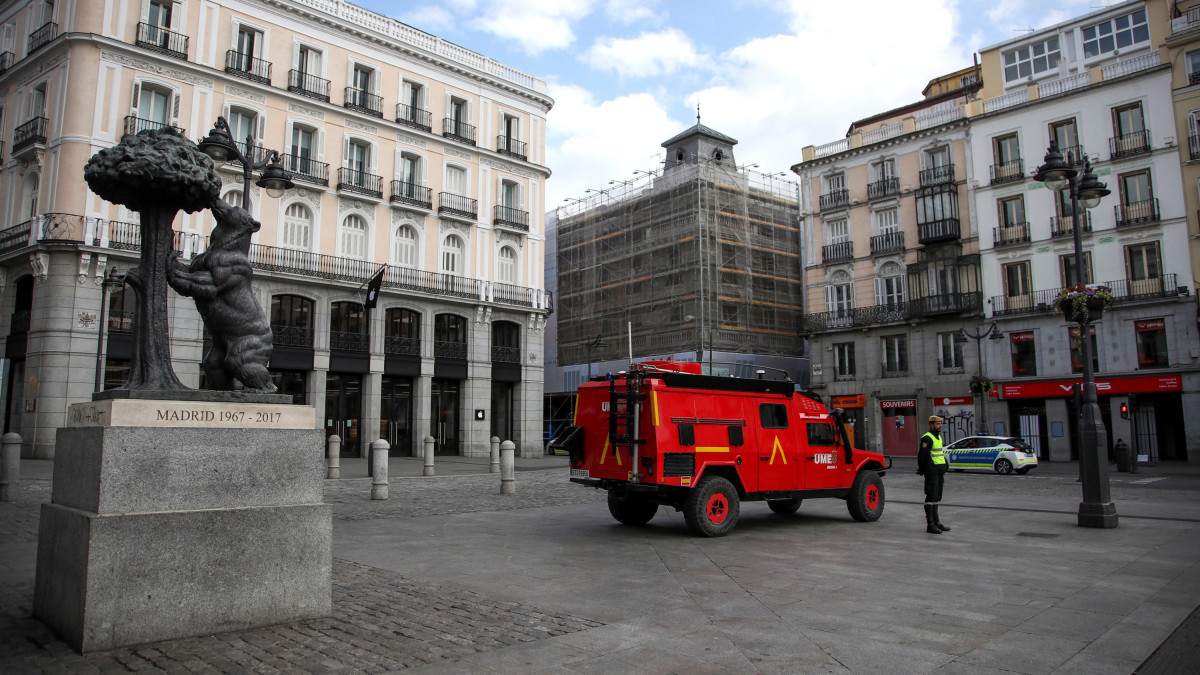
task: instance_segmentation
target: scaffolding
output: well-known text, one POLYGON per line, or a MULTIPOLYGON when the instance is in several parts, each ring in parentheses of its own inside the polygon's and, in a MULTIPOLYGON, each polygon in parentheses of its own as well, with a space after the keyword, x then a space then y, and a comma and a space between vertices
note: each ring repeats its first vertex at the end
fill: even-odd
POLYGON ((610 190, 594 190, 558 209, 558 366, 587 363, 587 342, 602 334, 608 347, 592 350, 591 360, 619 359, 627 353, 627 325, 632 323, 632 347, 635 358, 695 353, 697 360, 712 359, 712 352, 797 357, 803 352, 797 332, 802 311, 802 287, 797 184, 776 174, 765 174, 716 159, 693 157, 656 171, 638 172, 632 181, 613 181, 610 190))

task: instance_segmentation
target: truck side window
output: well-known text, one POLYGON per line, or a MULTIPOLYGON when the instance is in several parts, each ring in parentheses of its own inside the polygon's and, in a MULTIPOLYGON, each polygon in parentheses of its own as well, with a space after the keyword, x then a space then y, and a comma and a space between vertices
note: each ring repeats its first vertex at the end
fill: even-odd
POLYGON ((809 446, 838 446, 834 425, 823 423, 809 423, 807 426, 807 438, 809 446))
POLYGON ((783 429, 788 428, 788 423, 787 406, 779 404, 760 404, 760 420, 763 428, 778 429, 783 429))
POLYGON ((729 444, 733 447, 738 447, 744 445, 743 431, 741 426, 732 425, 728 427, 729 444))

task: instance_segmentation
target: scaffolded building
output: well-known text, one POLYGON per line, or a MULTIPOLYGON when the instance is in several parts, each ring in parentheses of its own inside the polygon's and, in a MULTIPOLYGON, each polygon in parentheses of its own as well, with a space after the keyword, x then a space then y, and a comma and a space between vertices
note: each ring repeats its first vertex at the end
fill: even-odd
POLYGON ((730 370, 728 364, 746 371, 767 361, 787 370, 794 379, 808 370, 801 367, 802 343, 796 333, 803 310, 797 184, 736 165, 732 148, 738 141, 699 124, 663 143, 667 156, 660 171, 636 172, 632 181, 610 181, 611 189, 594 191, 558 209, 558 367, 627 358, 631 344, 633 357, 695 358, 717 374, 730 370))

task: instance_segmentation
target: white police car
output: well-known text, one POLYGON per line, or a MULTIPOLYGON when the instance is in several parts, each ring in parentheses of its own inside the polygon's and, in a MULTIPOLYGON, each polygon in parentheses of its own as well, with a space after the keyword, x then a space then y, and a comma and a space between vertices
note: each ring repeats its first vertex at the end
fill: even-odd
POLYGON ((988 436, 969 436, 945 446, 943 450, 948 459, 950 469, 957 471, 978 469, 991 470, 1006 475, 1013 473, 1024 474, 1037 467, 1038 462, 1035 451, 1030 445, 1018 437, 988 436))

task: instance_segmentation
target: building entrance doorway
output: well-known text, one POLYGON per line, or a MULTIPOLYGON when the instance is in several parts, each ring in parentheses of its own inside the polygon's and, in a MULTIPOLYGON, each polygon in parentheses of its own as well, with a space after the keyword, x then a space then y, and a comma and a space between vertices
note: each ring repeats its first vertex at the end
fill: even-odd
POLYGON ((390 443, 389 456, 418 456, 413 445, 412 430, 413 395, 413 381, 412 377, 384 376, 382 380, 381 403, 380 436, 390 443))
POLYGON ((431 434, 435 439, 435 455, 460 455, 460 380, 433 379, 431 391, 431 434))
POLYGON ((328 373, 326 379, 325 414, 325 426, 326 436, 337 434, 341 439, 340 457, 362 457, 361 438, 362 383, 362 375, 354 373, 328 373))

